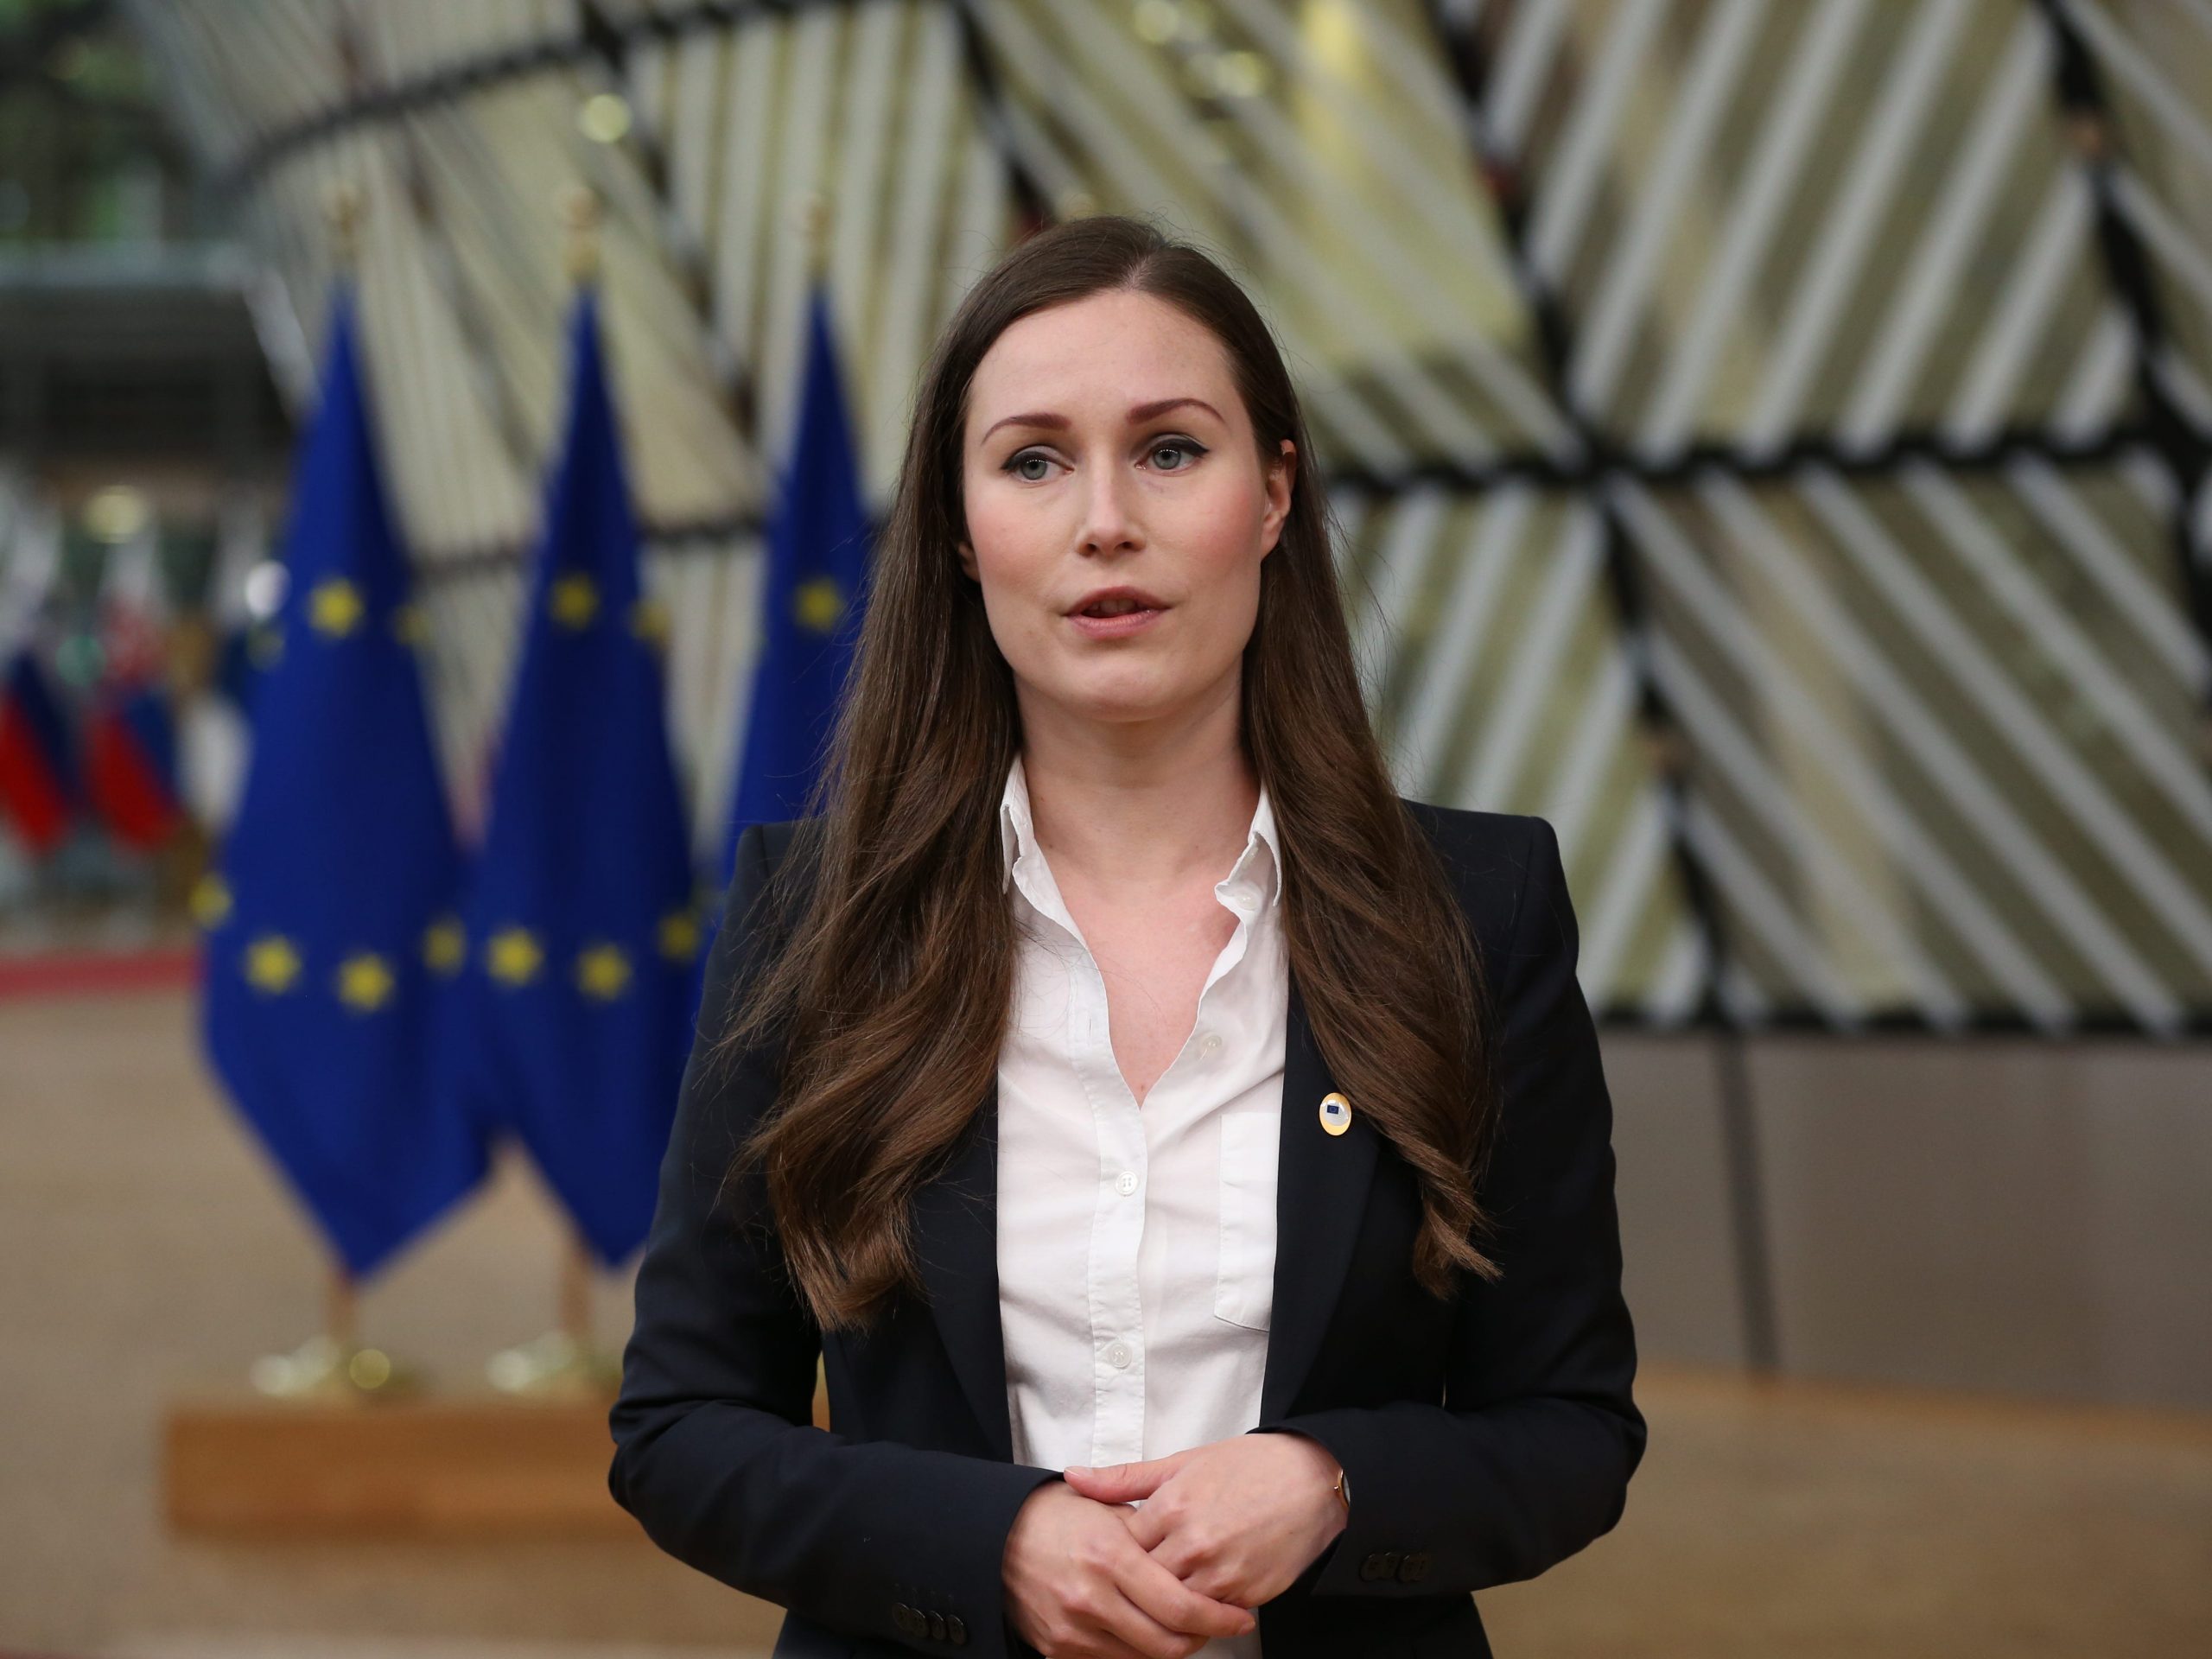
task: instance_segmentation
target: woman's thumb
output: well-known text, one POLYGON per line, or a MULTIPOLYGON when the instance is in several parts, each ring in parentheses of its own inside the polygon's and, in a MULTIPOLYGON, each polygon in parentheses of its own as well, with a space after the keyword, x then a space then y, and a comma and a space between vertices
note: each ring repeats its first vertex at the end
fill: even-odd
POLYGON ((1071 1465, 1064 1471, 1067 1478, 1088 1496, 1113 1497, 1125 1500, 1148 1497, 1162 1475, 1159 1459, 1154 1461, 1100 1466, 1071 1465))

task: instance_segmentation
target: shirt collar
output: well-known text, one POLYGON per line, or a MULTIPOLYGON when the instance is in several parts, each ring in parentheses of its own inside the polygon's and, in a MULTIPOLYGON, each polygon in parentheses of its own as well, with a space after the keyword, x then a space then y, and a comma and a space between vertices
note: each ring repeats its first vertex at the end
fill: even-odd
MULTIPOLYGON (((1262 780, 1245 847, 1225 880, 1235 881, 1249 875, 1264 889, 1263 906, 1271 912, 1280 906, 1281 855, 1274 816, 1267 786, 1262 780)), ((1011 882, 1015 864, 1025 851, 1034 846, 1034 830, 1023 761, 1018 752, 1010 766, 1003 790, 999 817, 1002 855, 1001 892, 1011 882)))

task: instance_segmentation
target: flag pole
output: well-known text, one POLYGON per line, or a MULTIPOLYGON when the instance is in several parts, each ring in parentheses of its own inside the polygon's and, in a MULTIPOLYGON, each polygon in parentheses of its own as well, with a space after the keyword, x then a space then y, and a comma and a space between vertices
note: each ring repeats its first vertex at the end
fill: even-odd
POLYGON ((418 1369, 394 1359, 385 1350, 359 1342, 358 1281, 343 1262, 333 1260, 326 1272, 324 1330, 289 1352, 263 1356, 251 1365, 250 1377, 257 1391, 271 1396, 359 1403, 419 1393, 425 1379, 418 1369))
MULTIPOLYGON (((571 1364, 581 1370, 581 1380, 588 1386, 594 1363, 605 1358, 594 1349, 591 1329, 592 1264, 586 1243, 572 1225, 568 1229, 559 1287, 560 1332, 567 1338, 571 1364)), ((566 194, 564 211, 569 231, 565 263, 571 283, 579 288, 598 283, 601 257, 599 232, 600 204, 597 194, 589 185, 578 183, 566 194)))
MULTIPOLYGON (((360 1344, 358 1280, 344 1261, 333 1256, 325 1270, 323 1330, 287 1353, 264 1355, 251 1366, 250 1377, 257 1390, 273 1396, 363 1402, 416 1393, 424 1380, 417 1368, 396 1361, 382 1349, 360 1344)), ((343 178, 332 184, 323 200, 334 272, 350 277, 358 266, 364 194, 357 182, 343 178)))
POLYGON ((571 1230, 563 1258, 560 1290, 560 1325, 578 1351, 588 1351, 592 1348, 591 1313, 592 1266, 583 1241, 571 1230))
POLYGON ((576 183, 563 189, 561 207, 568 230, 563 264, 571 283, 579 287, 596 282, 600 274, 601 253, 599 235, 600 207, 598 193, 588 184, 576 183))
MULTIPOLYGON (((301 1355, 322 1360, 321 1382, 343 1381, 358 1345, 358 1298, 356 1281, 345 1262, 334 1257, 328 1266, 326 1284, 326 1330, 320 1348, 313 1338, 294 1355, 296 1380, 305 1382, 308 1373, 298 1366, 301 1355)), ((360 224, 365 203, 359 184, 350 179, 340 179, 328 188, 325 202, 334 271, 350 279, 358 272, 360 224)))
POLYGON ((495 1353, 486 1363, 486 1378, 504 1393, 536 1399, 607 1398, 620 1390, 620 1354, 597 1345, 592 1329, 592 1300, 595 1265, 582 1236, 571 1226, 563 1246, 557 1287, 557 1326, 529 1341, 495 1353))
POLYGON ((333 264, 337 271, 350 275, 357 269, 359 251, 359 228, 364 209, 363 194, 357 182, 345 178, 331 185, 324 204, 330 229, 333 264))
POLYGON ((341 1349, 349 1350, 356 1345, 358 1332, 358 1300, 354 1279, 342 1264, 334 1263, 329 1270, 327 1289, 327 1333, 341 1349))
POLYGON ((809 189, 799 198, 795 209, 797 227, 804 240, 810 285, 825 281, 828 276, 828 240, 831 217, 829 196, 820 189, 809 189))
MULTIPOLYGON (((573 1226, 567 1229, 559 1273, 556 1327, 536 1338, 494 1354, 486 1364, 486 1378, 504 1392, 535 1398, 597 1397, 610 1395, 620 1387, 620 1356, 597 1347, 592 1332, 591 1306, 594 1267, 588 1248, 573 1226)), ((582 289, 597 284, 601 269, 599 195, 590 185, 578 181, 563 188, 557 201, 567 232, 563 257, 564 270, 573 287, 582 289)))

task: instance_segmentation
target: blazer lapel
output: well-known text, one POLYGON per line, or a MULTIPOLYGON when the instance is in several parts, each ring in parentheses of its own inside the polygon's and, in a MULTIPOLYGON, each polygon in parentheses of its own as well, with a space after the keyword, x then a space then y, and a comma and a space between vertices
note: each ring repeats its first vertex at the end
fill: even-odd
POLYGON ((1289 1412, 1317 1357, 1353 1255, 1376 1160, 1380 1136, 1355 1101, 1351 1124, 1342 1135, 1330 1135, 1318 1116, 1320 1101, 1336 1087, 1315 1045, 1294 974, 1289 991, 1277 1186, 1275 1256, 1270 1336, 1263 1374, 1260 1421, 1268 1421, 1289 1412))
POLYGON ((994 1078, 981 1109, 942 1174, 917 1189, 912 1207, 914 1245, 931 1308, 956 1375, 995 1457, 1011 1462, 1012 1446, 996 1268, 996 1170, 998 1088, 994 1078))

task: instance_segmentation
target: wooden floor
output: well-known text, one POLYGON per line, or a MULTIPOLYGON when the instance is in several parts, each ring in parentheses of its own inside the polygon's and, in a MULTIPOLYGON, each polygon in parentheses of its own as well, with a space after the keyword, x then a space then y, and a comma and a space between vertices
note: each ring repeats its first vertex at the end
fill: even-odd
MULTIPOLYGON (((0 1651, 191 1659, 656 1659, 661 1655, 765 1654, 779 1616, 635 1542, 448 1547, 213 1544, 166 1537, 156 1516, 156 1447, 163 1404, 183 1389, 237 1380, 254 1355, 292 1346, 321 1317, 321 1264, 289 1199, 200 1071, 188 996, 160 991, 63 1001, 0 1001, 0 1651)), ((2212 1421, 1800 1384, 1768 1388, 1649 1364, 1638 1393, 1653 1425, 1650 1449, 1618 1531, 1541 1580, 1479 1598, 1502 1658, 2081 1659, 2212 1654, 2212 1421)), ((510 1163, 485 1196, 405 1260, 365 1301, 368 1332, 450 1380, 472 1382, 485 1357, 551 1322, 557 1234, 531 1177, 510 1163)), ((627 1289, 610 1283, 601 1296, 604 1331, 620 1336, 627 1289)))

